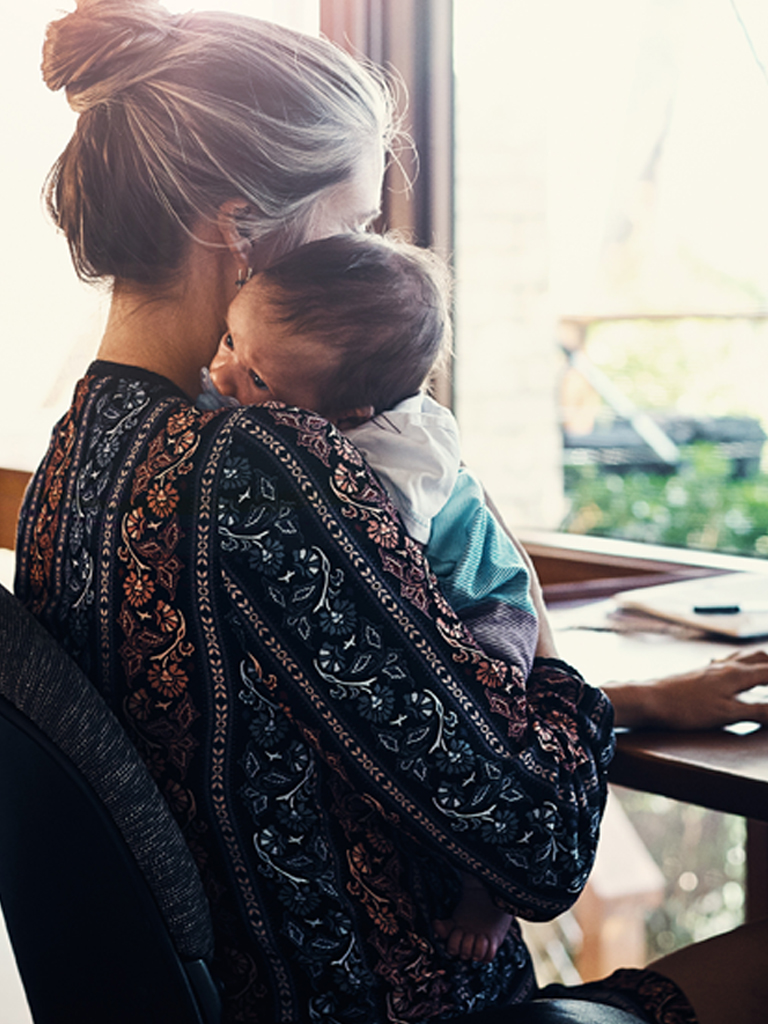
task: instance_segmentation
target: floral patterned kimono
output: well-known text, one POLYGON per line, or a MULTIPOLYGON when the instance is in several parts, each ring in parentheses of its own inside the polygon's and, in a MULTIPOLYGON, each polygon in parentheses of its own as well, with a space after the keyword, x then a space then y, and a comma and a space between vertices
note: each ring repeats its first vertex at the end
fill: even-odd
POLYGON ((428 1020, 525 1000, 536 990, 529 956, 515 925, 489 965, 452 959, 434 936, 432 921, 448 916, 460 892, 460 871, 475 874, 506 910, 529 919, 551 918, 574 902, 592 866, 606 790, 605 773, 612 750, 612 710, 606 697, 561 661, 537 660, 527 680, 521 666, 485 655, 442 597, 419 546, 404 533, 385 492, 351 443, 319 416, 279 405, 200 412, 170 381, 140 369, 97 362, 81 382, 26 497, 19 534, 17 593, 88 674, 128 731, 167 799, 201 868, 217 935, 216 970, 225 985, 226 1021, 367 1023, 428 1020))

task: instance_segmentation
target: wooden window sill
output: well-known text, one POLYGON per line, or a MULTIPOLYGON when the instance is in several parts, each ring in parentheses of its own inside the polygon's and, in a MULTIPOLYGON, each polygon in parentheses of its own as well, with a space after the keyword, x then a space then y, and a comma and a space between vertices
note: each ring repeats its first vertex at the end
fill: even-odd
POLYGON ((552 602, 577 598, 599 598, 626 589, 700 576, 708 576, 734 571, 748 571, 768 573, 768 560, 690 549, 676 548, 605 538, 546 531, 520 530, 518 536, 531 557, 541 580, 546 600, 552 602))

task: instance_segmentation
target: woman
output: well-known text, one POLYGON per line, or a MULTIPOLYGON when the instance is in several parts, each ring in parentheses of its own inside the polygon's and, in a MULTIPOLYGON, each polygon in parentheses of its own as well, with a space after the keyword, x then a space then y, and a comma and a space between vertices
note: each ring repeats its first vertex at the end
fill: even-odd
MULTIPOLYGON (((111 312, 97 359, 79 385, 26 498, 19 534, 17 593, 81 664, 125 725, 173 809, 200 866, 213 914, 228 1020, 375 1021, 432 1019, 525 1000, 536 990, 528 954, 515 927, 490 965, 449 957, 433 930, 455 905, 461 871, 469 870, 514 914, 547 919, 572 903, 585 881, 593 859, 612 744, 610 703, 557 658, 545 617, 530 678, 484 655, 441 597, 419 548, 406 537, 378 483, 352 447, 320 417, 281 406, 199 413, 190 402, 221 333, 224 311, 249 273, 301 241, 363 226, 377 211, 384 153, 391 133, 388 94, 374 77, 329 45, 245 18, 207 14, 171 17, 149 0, 81 0, 76 11, 49 27, 43 73, 81 115, 74 136, 51 174, 48 201, 82 278, 114 281, 111 312)), ((730 943, 615 978, 589 997, 623 1002, 642 1020, 692 1021, 680 981, 704 1023, 724 1019, 705 985, 736 942, 728 1020, 758 1020, 743 994, 765 940, 739 932, 730 943)), ((625 689, 616 690, 618 718, 639 723, 687 705, 691 680, 661 686, 645 708, 625 689)), ((755 666, 731 666, 736 691, 755 666)))

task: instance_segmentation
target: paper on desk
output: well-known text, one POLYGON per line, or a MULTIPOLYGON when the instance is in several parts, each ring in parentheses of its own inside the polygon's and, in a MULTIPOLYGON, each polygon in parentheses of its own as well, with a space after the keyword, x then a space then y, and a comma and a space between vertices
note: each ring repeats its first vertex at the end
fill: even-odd
MULTIPOLYGON (((579 670, 589 682, 598 685, 614 682, 641 681, 703 668, 710 660, 721 660, 733 654, 765 649, 765 642, 747 643, 696 631, 682 625, 639 613, 623 612, 613 598, 567 607, 552 606, 549 612, 560 656, 579 670)), ((768 702, 768 686, 758 686, 738 696, 745 704, 768 702)))
POLYGON ((614 598, 609 598, 568 607, 555 607, 549 609, 550 617, 554 620, 556 630, 581 630, 622 634, 661 634, 680 639, 696 639, 708 635, 705 630, 690 627, 645 613, 620 607, 614 598))
POLYGON ((756 573, 730 573, 725 575, 701 578, 623 592, 615 597, 618 607, 632 611, 638 611, 693 628, 735 639, 745 639, 768 636, 768 574, 756 573), (730 607, 738 610, 730 613, 717 613, 713 609, 730 607), (712 613, 697 612, 695 608, 713 608, 712 613))

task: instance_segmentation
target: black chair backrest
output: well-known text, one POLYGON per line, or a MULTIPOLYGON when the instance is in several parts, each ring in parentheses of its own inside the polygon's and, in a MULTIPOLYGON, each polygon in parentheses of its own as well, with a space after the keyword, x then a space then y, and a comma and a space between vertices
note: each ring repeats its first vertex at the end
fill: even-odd
POLYGON ((207 966, 214 945, 210 916, 197 869, 176 822, 132 744, 93 686, 46 632, 4 588, 0 587, 0 902, 35 1024, 139 1024, 213 1024, 221 1018, 218 993, 207 966))
POLYGON ((457 1019, 456 1024, 639 1024, 639 1018, 617 1007, 581 1000, 559 998, 535 1000, 510 1008, 497 1008, 457 1019))

